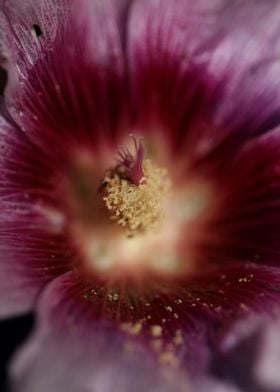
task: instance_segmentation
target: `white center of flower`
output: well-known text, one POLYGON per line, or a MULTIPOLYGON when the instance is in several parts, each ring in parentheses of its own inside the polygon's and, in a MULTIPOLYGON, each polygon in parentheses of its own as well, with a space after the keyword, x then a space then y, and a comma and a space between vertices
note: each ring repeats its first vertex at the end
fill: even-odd
POLYGON ((177 274, 180 268, 180 258, 175 252, 178 235, 169 225, 164 224, 162 230, 158 232, 150 232, 136 235, 132 238, 121 235, 104 238, 91 236, 87 238, 83 237, 83 247, 85 254, 88 267, 101 275, 115 279, 126 277, 136 279, 141 279, 149 275, 165 275, 167 276, 177 274))

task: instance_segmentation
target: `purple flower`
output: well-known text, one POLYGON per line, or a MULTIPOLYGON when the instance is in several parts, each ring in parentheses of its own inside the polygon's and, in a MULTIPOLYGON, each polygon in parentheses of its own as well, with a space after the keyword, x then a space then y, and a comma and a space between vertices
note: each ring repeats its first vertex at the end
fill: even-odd
POLYGON ((271 328, 270 316, 278 316, 280 277, 280 131, 277 126, 280 120, 279 4, 278 0, 199 0, 195 2, 188 0, 37 0, 0 0, 1 61, 9 76, 0 118, 0 248, 1 254, 0 315, 6 317, 37 309, 37 327, 12 364, 11 374, 13 389, 21 392, 74 391, 236 391, 240 388, 278 388, 277 372, 273 370, 271 350, 263 350, 262 339, 271 328), (260 346, 258 361, 250 361, 250 354, 243 356, 247 379, 234 367, 240 360, 239 347, 248 347, 260 346))

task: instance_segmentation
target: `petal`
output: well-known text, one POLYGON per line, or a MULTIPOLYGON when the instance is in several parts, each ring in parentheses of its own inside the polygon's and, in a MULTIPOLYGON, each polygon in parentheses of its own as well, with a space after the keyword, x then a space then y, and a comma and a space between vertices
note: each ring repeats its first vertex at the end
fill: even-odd
POLYGON ((161 373, 152 356, 135 341, 124 334, 119 332, 106 322, 97 322, 92 308, 87 301, 77 301, 77 286, 73 274, 69 273, 57 279, 49 286, 40 302, 37 327, 29 341, 16 357, 11 370, 13 391, 29 392, 38 391, 44 392, 77 391, 94 391, 107 392, 112 390, 121 392, 130 391, 164 391, 185 390, 186 384, 182 376, 178 373, 176 378, 170 374, 161 373))
POLYGON ((219 194, 222 199, 217 210, 215 217, 207 229, 208 237, 200 247, 205 250, 204 257, 210 260, 215 260, 223 264, 228 260, 237 259, 262 264, 271 264, 279 266, 279 241, 280 227, 279 223, 280 211, 280 179, 279 175, 280 137, 280 129, 277 128, 245 144, 229 168, 225 173, 225 176, 221 175, 219 188, 219 194))
POLYGON ((1 22, 0 27, 1 53, 1 64, 9 70, 9 92, 12 94, 20 81, 24 81, 28 76, 29 71, 51 46, 58 29, 61 25, 69 12, 69 4, 64 0, 52 1, 54 0, 37 0, 35 7, 33 1, 29 0, 1 0, 0 5, 0 18, 1 22))
POLYGON ((212 364, 212 372, 217 376, 227 382, 230 382, 249 392, 258 391, 267 391, 274 392, 278 391, 280 386, 279 371, 280 358, 279 351, 279 312, 274 318, 256 315, 252 317, 241 319, 222 332, 223 336, 219 338, 218 349, 213 357, 212 364))
MULTIPOLYGON (((221 278, 220 288, 223 292, 215 293, 214 284, 204 281, 200 292, 190 287, 193 307, 185 301, 181 303, 170 298, 169 303, 166 292, 157 295, 156 302, 151 301, 148 307, 143 306, 141 311, 131 299, 129 306, 123 301, 115 300, 116 293, 97 287, 86 290, 76 273, 69 272, 51 283, 43 295, 39 305, 39 312, 36 329, 28 342, 16 356, 11 369, 12 390, 24 392, 40 391, 83 390, 91 391, 98 390, 106 392, 112 389, 123 392, 132 390, 165 391, 181 390, 200 391, 238 391, 233 385, 217 381, 214 377, 207 374, 209 364, 213 357, 213 341, 219 344, 221 353, 224 346, 228 351, 234 344, 229 332, 221 336, 221 331, 226 325, 230 327, 234 318, 250 315, 249 308, 243 303, 238 316, 236 310, 231 317, 229 295, 235 295, 239 301, 242 295, 245 302, 248 297, 252 300, 250 292, 252 286, 249 281, 240 283, 236 276, 229 274, 229 278, 221 278), (216 313, 220 319, 213 323, 209 318, 210 313, 216 313), (199 362, 197 353, 204 351, 204 366, 199 362), (184 322, 183 317, 189 320, 188 330, 181 329, 184 322), (145 314, 151 316, 150 325, 145 324, 145 314), (172 329, 181 330, 181 334, 169 335, 172 329), (180 356, 188 357, 188 360, 180 364, 180 356), (165 326, 158 320, 165 315, 165 326), (159 346, 167 344, 162 352, 158 351, 159 346), (177 353, 173 348, 176 344, 180 348, 177 353), (218 300, 220 304, 219 310, 216 306, 218 300), (213 301, 213 307, 209 304, 209 300, 213 301), (142 313, 141 324, 138 318, 142 313), (200 324, 202 318, 204 327, 200 324), (208 337, 203 340, 203 334, 208 337), (160 324, 163 331, 161 335, 160 324)), ((255 296, 262 298, 255 282, 255 296)), ((240 341, 240 333, 237 333, 236 341, 240 341)), ((261 284, 260 275, 257 281, 261 284)), ((213 281, 213 276, 208 279, 213 281)))
MULTIPOLYGON (((186 369, 193 380, 199 378, 202 372, 206 370, 209 364, 209 339, 216 335, 214 328, 216 324, 230 324, 242 317, 257 313, 274 312, 275 303, 279 302, 279 288, 280 276, 278 269, 239 265, 230 267, 207 271, 207 275, 185 283, 156 286, 154 290, 134 287, 111 287, 101 282, 85 284, 75 272, 58 279, 60 291, 65 292, 62 301, 59 294, 52 294, 52 299, 48 298, 45 306, 54 306, 54 310, 50 313, 52 308, 41 307, 41 318, 47 317, 51 325, 51 319, 58 320, 55 303, 59 300, 59 312, 63 315, 62 304, 66 301, 65 309, 68 321, 73 327, 88 323, 89 330, 94 330, 93 319, 97 325, 111 324, 117 332, 123 333, 130 339, 135 339, 149 351, 154 359, 160 364, 176 368, 186 369)), ((61 327, 64 333, 66 329, 61 327)), ((53 332, 55 336, 59 332, 53 332)))
MULTIPOLYGON (((147 125, 143 120, 147 117, 161 117, 161 127, 169 129, 169 136, 175 149, 185 148, 182 138, 190 146, 191 156, 196 155, 196 159, 217 148, 230 149, 240 140, 268 129, 278 119, 278 69, 277 52, 278 21, 276 17, 279 5, 275 2, 267 4, 260 0, 244 4, 221 0, 212 2, 210 7, 201 0, 194 5, 187 1, 174 0, 171 4, 161 0, 153 2, 141 1, 132 3, 130 10, 126 1, 116 4, 110 0, 104 2, 83 0, 77 9, 73 2, 74 18, 66 16, 60 30, 51 36, 52 53, 45 51, 44 57, 33 66, 27 78, 23 83, 27 86, 23 95, 10 109, 19 122, 37 128, 39 123, 48 125, 50 139, 57 144, 62 137, 69 139, 74 132, 74 139, 86 137, 87 142, 91 142, 93 128, 97 140, 105 133, 108 139, 117 129, 130 131, 125 114, 127 101, 132 101, 130 95, 135 97, 131 116, 138 111, 138 127, 146 131, 147 125), (72 36, 71 51, 67 46, 68 36, 72 36), (229 135, 233 135, 235 143, 224 138, 229 135), (128 55, 129 73, 126 73, 126 59, 128 55), (110 28, 103 28, 110 17, 110 28), (130 26, 126 30, 127 18, 130 26), (71 31, 66 29, 71 24, 71 31)), ((33 7, 29 15, 39 12, 33 7)))
POLYGON ((280 377, 279 373, 280 359, 280 341, 279 330, 280 324, 278 319, 277 321, 272 323, 268 323, 263 327, 262 332, 259 356, 255 364, 254 375, 260 385, 264 385, 268 387, 273 390, 280 390, 280 377))
POLYGON ((278 55, 279 49, 279 2, 275 1, 268 2, 251 0, 246 2, 223 0, 217 0, 210 3, 204 0, 194 2, 176 0, 172 1, 158 0, 152 2, 148 1, 136 1, 130 13, 129 26, 129 62, 134 96, 139 112, 139 116, 145 124, 154 121, 154 129, 159 130, 163 128, 176 152, 181 151, 187 159, 197 160, 216 150, 226 159, 229 152, 244 139, 267 130, 279 119, 279 87, 280 79, 278 55))
MULTIPOLYGON (((126 95, 124 88, 125 81, 124 70, 124 59, 122 45, 122 32, 126 1, 120 1, 117 6, 113 0, 99 1, 82 0, 78 3, 70 0, 65 7, 61 5, 63 9, 71 8, 68 14, 61 16, 62 22, 54 18, 55 29, 51 34, 46 33, 49 40, 48 45, 41 48, 40 54, 28 69, 25 76, 21 78, 13 94, 7 94, 9 109, 15 119, 28 134, 36 144, 44 147, 56 160, 64 152, 70 142, 75 145, 83 144, 95 148, 101 141, 109 143, 114 132, 123 125, 124 110, 126 95), (106 24, 109 19, 111 24, 106 24)), ((41 12, 39 4, 33 2, 25 13, 34 24, 36 19, 34 15, 44 11, 46 17, 51 18, 54 12, 60 13, 59 5, 53 6, 54 10, 49 14, 49 6, 52 2, 43 3, 41 12)), ((38 40, 44 39, 44 26, 42 25, 43 34, 39 37, 30 37, 38 46, 38 40)), ((27 61, 29 53, 23 49, 23 58, 27 61)), ((25 35, 21 44, 25 48, 25 35)), ((16 34, 13 38, 18 39, 16 34)), ((11 18, 15 18, 14 13, 11 18)))
POLYGON ((195 390, 193 391, 200 392, 206 392, 204 391, 211 392, 243 392, 243 391, 229 383, 225 383, 217 380, 208 376, 197 384, 195 386, 195 390))
POLYGON ((0 117, 0 148, 1 152, 0 163, 0 251, 1 255, 0 264, 0 316, 9 316, 17 313, 21 313, 31 309, 38 294, 47 282, 66 270, 69 265, 69 251, 65 247, 65 241, 59 231, 60 217, 50 208, 45 211, 46 218, 42 218, 38 212, 43 209, 45 205, 52 206, 54 197, 50 183, 51 163, 44 159, 44 154, 27 140, 26 136, 14 124, 3 117, 0 117))

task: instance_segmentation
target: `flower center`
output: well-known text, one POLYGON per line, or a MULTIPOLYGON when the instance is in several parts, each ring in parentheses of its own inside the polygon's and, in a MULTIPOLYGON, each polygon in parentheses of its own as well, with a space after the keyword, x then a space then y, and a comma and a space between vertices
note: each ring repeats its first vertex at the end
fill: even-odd
POLYGON ((66 184, 66 195, 68 216, 67 227, 72 244, 77 251, 77 261, 87 277, 98 276, 105 280, 121 281, 125 280, 140 281, 150 279, 168 279, 179 278, 184 274, 192 273, 196 256, 195 239, 202 224, 199 219, 205 216, 212 199, 211 195, 204 191, 204 182, 188 179, 188 184, 182 186, 173 175, 171 164, 168 171, 160 165, 160 154, 154 155, 155 147, 148 139, 145 145, 148 151, 144 151, 144 145, 132 136, 132 148, 122 148, 116 159, 106 150, 98 156, 83 151, 78 153, 70 168, 66 184), (199 195, 203 196, 201 202, 195 204, 199 195), (181 234, 188 231, 187 238, 181 234))
POLYGON ((124 164, 118 165, 115 170, 109 170, 106 174, 104 179, 105 189, 105 195, 103 199, 107 207, 111 214, 111 219, 115 221, 124 228, 129 236, 133 236, 138 233, 144 233, 152 231, 157 231, 160 227, 164 218, 164 206, 167 195, 170 188, 170 182, 168 178, 167 171, 154 165, 151 160, 147 159, 141 158, 141 162, 137 162, 138 159, 136 154, 136 164, 131 166, 133 170, 126 168, 124 164), (142 176, 136 184, 133 180, 133 172, 136 165, 138 171, 142 176))

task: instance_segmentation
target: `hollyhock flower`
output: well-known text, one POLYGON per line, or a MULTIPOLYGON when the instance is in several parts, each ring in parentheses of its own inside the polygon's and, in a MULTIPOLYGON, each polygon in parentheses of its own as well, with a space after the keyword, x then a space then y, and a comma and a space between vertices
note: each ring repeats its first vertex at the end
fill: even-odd
MULTIPOLYGON (((278 311, 280 272, 279 265, 280 131, 277 126, 280 120, 279 5, 277 1, 249 0, 245 3, 237 0, 193 1, 185 0, 79 0, 41 0, 37 1, 1 0, 1 59, 10 76, 1 108, 0 137, 0 248, 1 252, 0 313, 5 317, 38 309, 37 326, 29 341, 15 358, 10 371, 15 391, 181 391, 237 391, 241 382, 220 380, 210 372, 218 346, 219 358, 231 351, 226 343, 235 330, 239 340, 243 335, 238 328, 240 320, 246 319, 246 329, 255 313, 276 315, 278 311)), ((272 382, 261 357, 255 371, 261 384, 272 382)))

